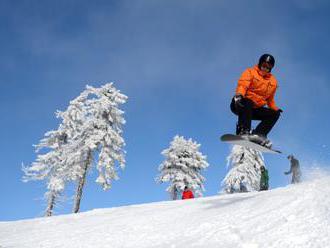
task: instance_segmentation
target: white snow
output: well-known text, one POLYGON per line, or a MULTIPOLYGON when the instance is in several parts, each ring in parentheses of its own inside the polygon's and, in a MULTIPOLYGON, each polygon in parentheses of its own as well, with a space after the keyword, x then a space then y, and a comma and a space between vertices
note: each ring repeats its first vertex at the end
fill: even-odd
POLYGON ((311 180, 297 185, 293 185, 264 192, 243 193, 186 200, 171 201, 106 209, 99 209, 78 214, 9 222, 0 222, 0 247, 26 247, 30 248, 65 247, 75 248, 92 247, 136 247, 140 248, 145 247, 242 247, 246 248, 269 247, 330 247, 330 176, 323 176, 322 178, 311 180))

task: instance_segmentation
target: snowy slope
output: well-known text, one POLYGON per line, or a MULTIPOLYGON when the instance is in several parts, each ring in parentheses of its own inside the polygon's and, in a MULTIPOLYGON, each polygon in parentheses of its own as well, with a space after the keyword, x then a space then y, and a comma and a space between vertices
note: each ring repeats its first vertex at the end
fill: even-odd
POLYGON ((44 247, 138 247, 264 247, 330 247, 330 177, 326 176, 319 179, 306 182, 299 185, 276 189, 267 192, 247 193, 211 197, 182 201, 163 202, 106 209, 100 209, 78 214, 11 222, 0 222, 0 247, 44 247))

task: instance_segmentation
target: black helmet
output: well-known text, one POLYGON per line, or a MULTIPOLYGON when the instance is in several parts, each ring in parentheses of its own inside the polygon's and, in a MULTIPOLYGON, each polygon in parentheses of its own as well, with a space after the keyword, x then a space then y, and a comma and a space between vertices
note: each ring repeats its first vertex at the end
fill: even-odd
POLYGON ((273 68, 275 64, 275 60, 273 56, 269 54, 264 54, 259 58, 259 62, 258 65, 260 69, 261 65, 261 64, 265 62, 269 64, 270 64, 273 68))

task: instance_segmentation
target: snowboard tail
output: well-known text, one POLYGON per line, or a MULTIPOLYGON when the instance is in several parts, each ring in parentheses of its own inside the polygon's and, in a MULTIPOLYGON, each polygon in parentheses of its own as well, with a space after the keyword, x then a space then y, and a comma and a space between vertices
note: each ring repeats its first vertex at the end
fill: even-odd
POLYGON ((234 144, 249 148, 265 153, 280 154, 281 152, 281 151, 269 148, 266 147, 258 144, 251 141, 246 138, 239 135, 229 134, 225 134, 220 137, 221 141, 228 143, 234 144))

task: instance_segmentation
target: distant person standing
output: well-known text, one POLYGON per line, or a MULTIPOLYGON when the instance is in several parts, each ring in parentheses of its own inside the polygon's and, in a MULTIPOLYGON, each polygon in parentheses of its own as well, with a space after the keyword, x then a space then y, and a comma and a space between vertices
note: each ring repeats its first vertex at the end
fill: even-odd
POLYGON ((298 159, 296 159, 293 155, 289 155, 287 158, 289 159, 290 163, 290 170, 288 172, 284 172, 285 175, 288 175, 292 173, 292 177, 291 182, 293 184, 299 183, 301 180, 301 172, 299 163, 298 159))
POLYGON ((184 191, 182 195, 182 199, 184 200, 186 199, 190 199, 194 198, 194 195, 192 191, 186 186, 185 185, 184 191))
POLYGON ((267 169, 263 166, 261 166, 260 169, 261 174, 260 183, 260 191, 268 190, 269 188, 269 178, 267 169))

